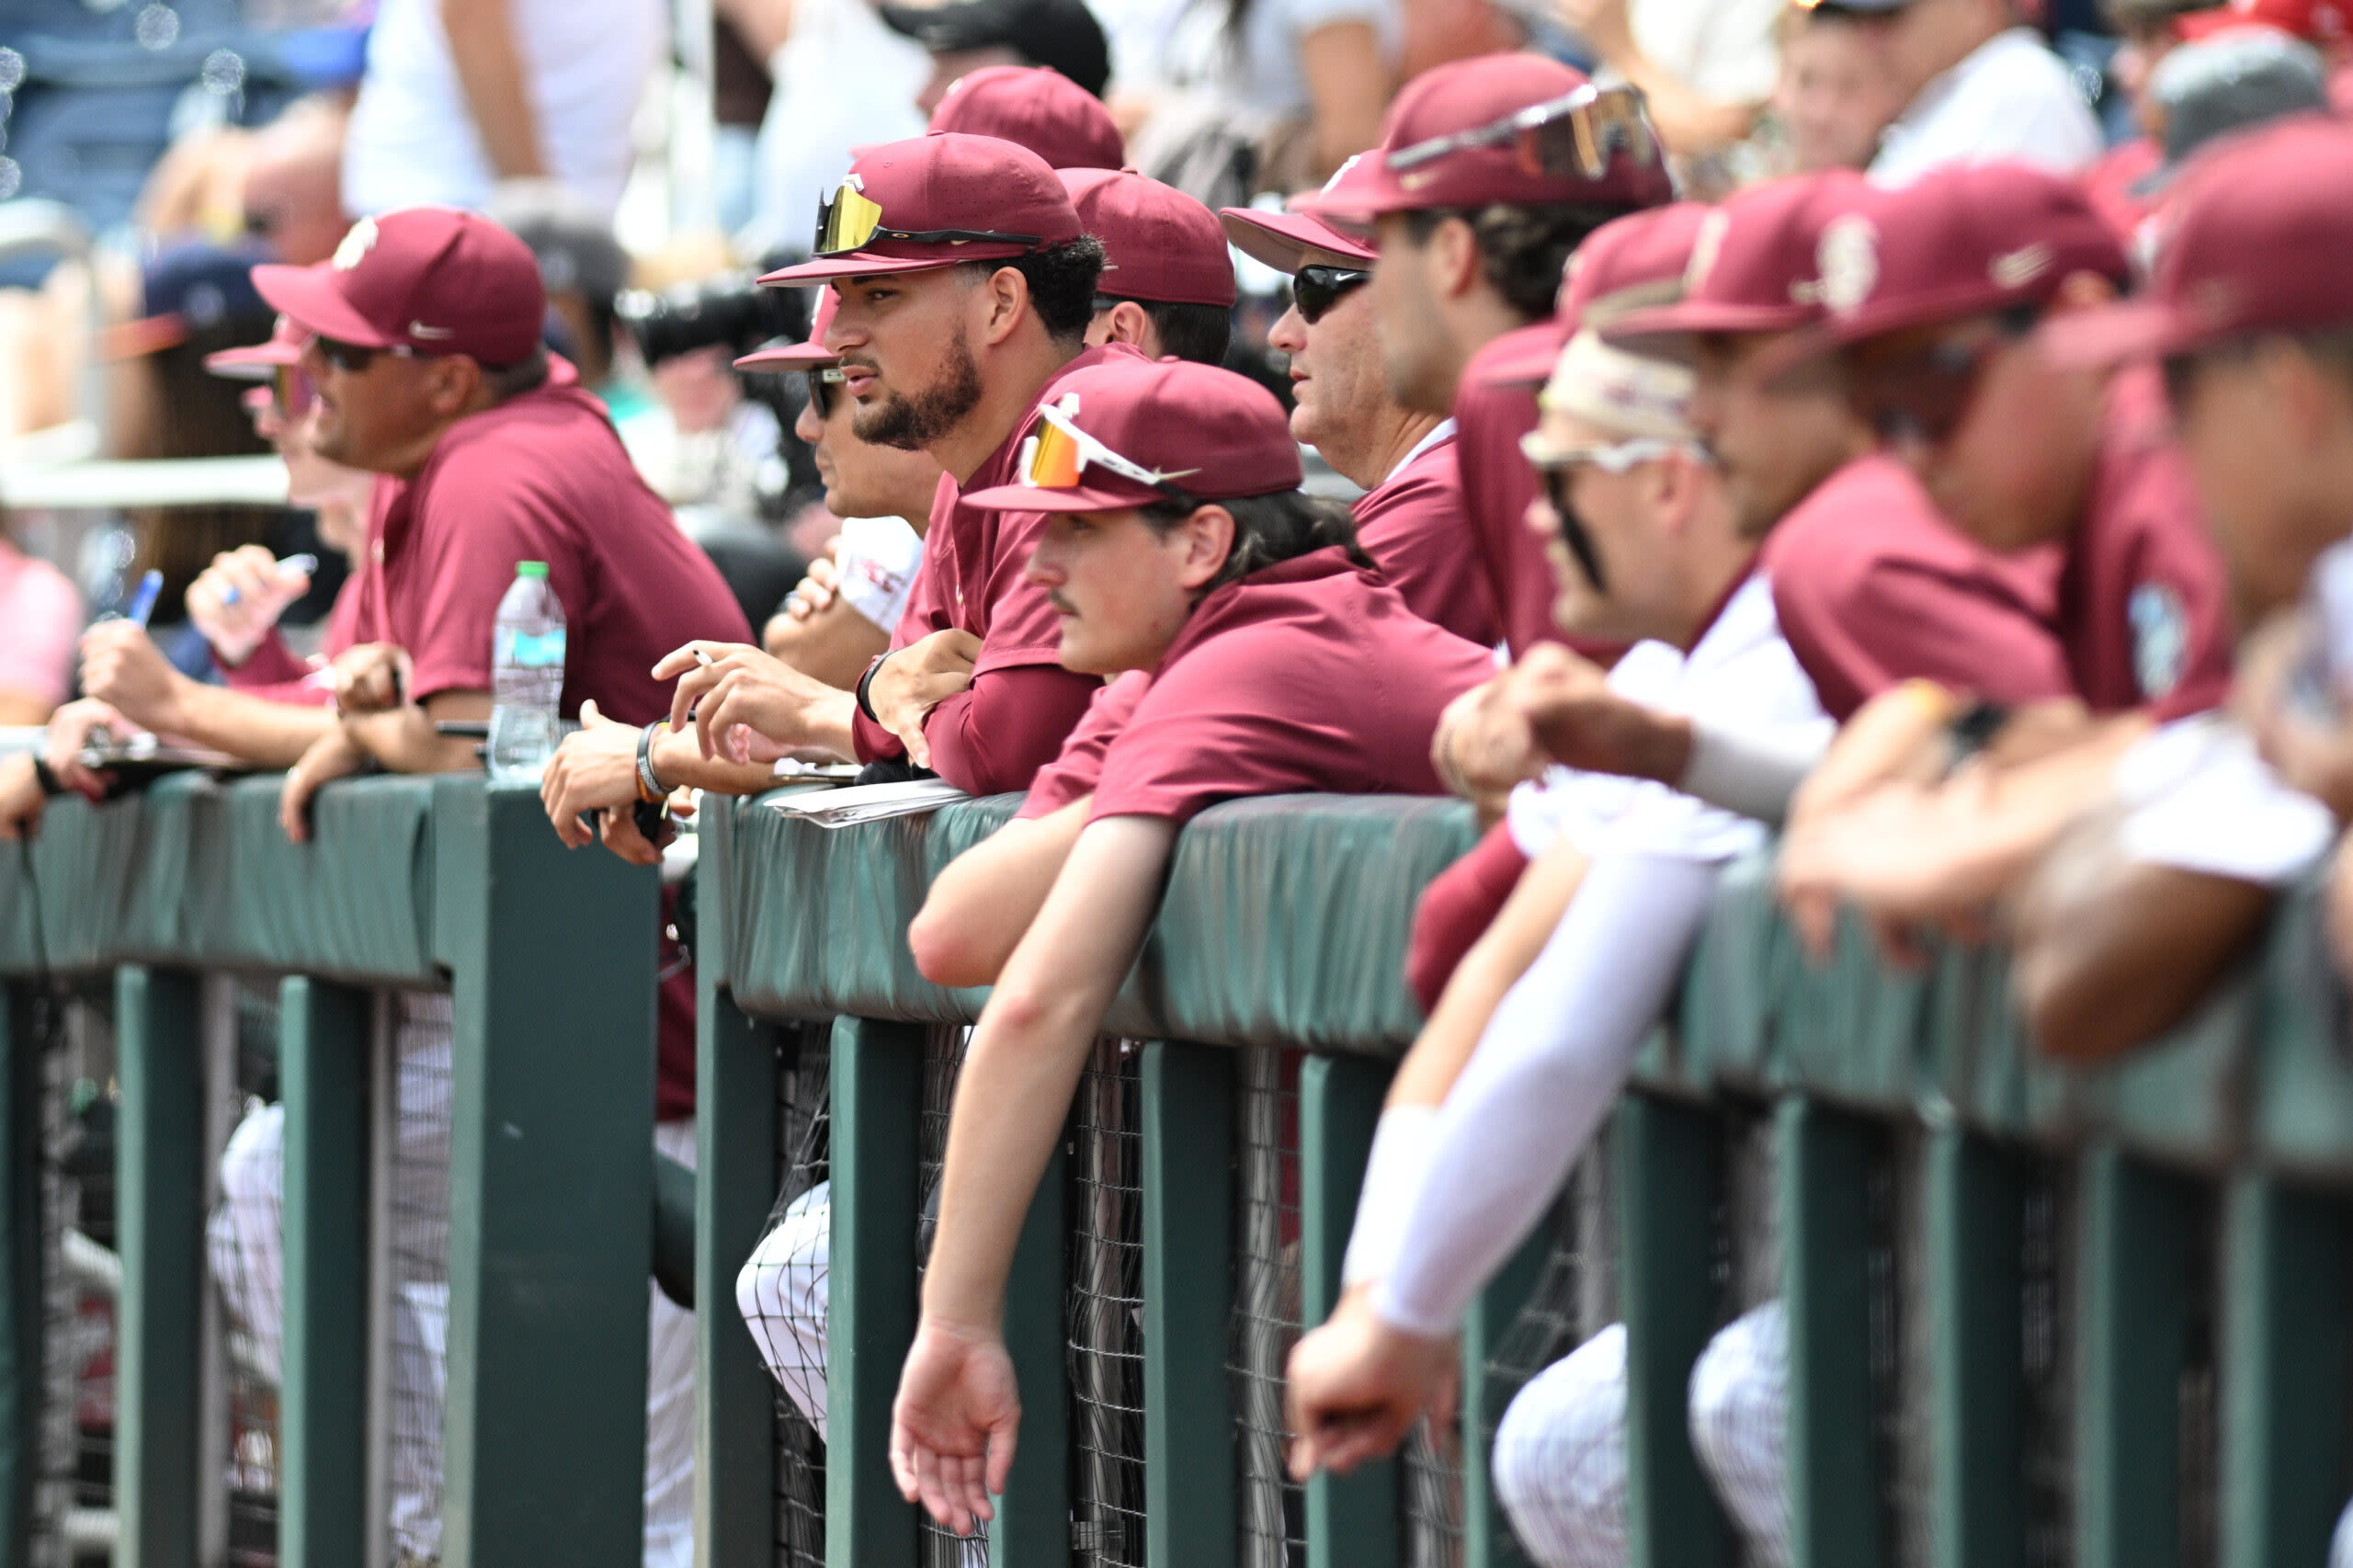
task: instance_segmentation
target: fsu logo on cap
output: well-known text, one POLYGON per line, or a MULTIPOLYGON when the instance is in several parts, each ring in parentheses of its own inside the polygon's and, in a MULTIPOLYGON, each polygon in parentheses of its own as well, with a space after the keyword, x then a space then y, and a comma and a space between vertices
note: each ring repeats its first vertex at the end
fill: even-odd
POLYGON ((332 266, 337 270, 350 270, 356 267, 369 252, 373 249, 379 237, 377 224, 373 219, 363 217, 353 225, 339 244, 332 257, 332 266))
POLYGON ((1729 224, 1729 215, 1719 209, 1707 212, 1694 239, 1693 249, 1685 272, 1682 290, 1688 295, 1699 293, 1718 260, 1729 224))
POLYGON ((1862 214, 1849 213, 1833 219, 1824 229, 1816 246, 1817 278, 1791 286, 1792 298, 1800 302, 1818 302, 1835 314, 1850 314, 1870 297, 1880 277, 1877 225, 1862 214))

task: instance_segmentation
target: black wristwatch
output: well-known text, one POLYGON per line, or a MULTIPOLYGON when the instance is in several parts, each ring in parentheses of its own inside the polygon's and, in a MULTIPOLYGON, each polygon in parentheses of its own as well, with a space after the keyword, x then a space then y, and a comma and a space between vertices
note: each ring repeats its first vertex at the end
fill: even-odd
POLYGON ((36 754, 32 759, 36 780, 45 798, 54 798, 69 791, 42 757, 36 754))

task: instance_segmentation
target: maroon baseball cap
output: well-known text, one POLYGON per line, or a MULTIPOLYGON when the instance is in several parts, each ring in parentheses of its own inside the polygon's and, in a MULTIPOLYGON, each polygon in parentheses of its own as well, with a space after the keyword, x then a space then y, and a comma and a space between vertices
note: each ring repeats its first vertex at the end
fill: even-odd
POLYGON ((1231 308, 1237 299, 1237 287, 1224 233, 1215 214, 1191 196, 1132 170, 1070 168, 1058 173, 1086 231, 1097 236, 1108 254, 1097 292, 1114 298, 1169 303, 1189 303, 1231 308))
POLYGON ((818 282, 838 278, 926 271, 981 261, 1011 259, 1082 237, 1085 231, 1054 170, 1035 152, 993 136, 944 131, 867 148, 858 154, 837 192, 822 206, 814 258, 766 275, 758 280, 768 285, 818 282))
POLYGON ((1370 267, 1379 253, 1362 238, 1344 233, 1303 210, 1272 211, 1251 208, 1224 208, 1218 214, 1227 238, 1237 248, 1258 262, 1288 276, 1306 266, 1325 265, 1370 267))
POLYGON ((1298 449, 1280 403, 1259 383, 1222 369, 1188 362, 1120 355, 1062 378, 1027 432, 1017 469, 1020 482, 968 494, 963 504, 990 511, 1096 512, 1120 510, 1181 497, 1206 502, 1296 491, 1304 479, 1298 449))
POLYGON ((778 372, 831 368, 839 365, 838 355, 824 347, 823 339, 835 313, 838 296, 830 287, 820 290, 808 341, 797 344, 773 343, 733 361, 736 369, 778 372))
POLYGON ((290 317, 280 313, 277 319, 271 336, 262 344, 220 350, 205 356, 205 370, 220 377, 244 380, 267 380, 278 369, 294 366, 301 358, 311 334, 290 317))
POLYGON ((2353 325, 2353 277, 2341 263, 2353 250, 2353 128, 2339 120, 2312 116, 2238 137, 2195 160, 2167 206, 2150 283, 2139 298, 2049 321, 2040 335, 2056 358, 2089 365, 2188 353, 2238 336, 2267 332, 2293 333, 2353 325))
POLYGON ((952 82, 932 114, 928 128, 932 133, 957 132, 992 136, 1029 148, 1056 169, 1120 167, 1124 161, 1122 135, 1101 101, 1058 72, 1045 66, 994 65, 972 71, 952 82))
POLYGON ((263 265, 253 267, 253 284, 266 301, 309 333, 365 347, 408 350, 422 355, 465 355, 494 369, 521 363, 539 346, 547 301, 536 258, 520 239, 483 216, 453 209, 418 206, 359 220, 347 233, 330 261, 308 267, 263 265))
POLYGON ((1367 226, 1380 214, 1421 210, 1591 203, 1646 207, 1672 200, 1672 184, 1659 142, 1642 109, 1640 94, 1629 88, 1597 88, 1578 71, 1541 56, 1518 52, 1477 56, 1427 70, 1400 90, 1384 119, 1381 145, 1343 170, 1324 190, 1300 203, 1300 208, 1341 226, 1367 226))
POLYGON ((1838 344, 1853 344, 1903 330, 1961 320, 2046 301, 2068 276, 2090 271, 2124 285, 2131 275, 2122 244, 2079 184, 2022 164, 1995 163, 1944 168, 1879 198, 1868 242, 1858 236, 1850 278, 1834 279, 1824 272, 1826 326, 1838 344))
POLYGON ((1860 176, 1842 170, 1779 180, 1736 192, 1704 216, 1693 236, 1679 301, 1620 314, 1599 327, 1606 340, 1635 352, 1682 354, 1699 335, 1771 333, 1801 328, 1820 322, 1830 301, 1868 284, 1856 279, 1870 267, 1877 230, 1870 210, 1877 198, 1860 176))

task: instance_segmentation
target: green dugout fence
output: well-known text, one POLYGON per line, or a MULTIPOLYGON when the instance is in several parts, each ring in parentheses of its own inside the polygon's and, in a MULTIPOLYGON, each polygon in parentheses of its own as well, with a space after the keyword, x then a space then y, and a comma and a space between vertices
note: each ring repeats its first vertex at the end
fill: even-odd
MULTIPOLYGON (((1007 1323, 1026 1401, 1020 1460, 987 1543, 961 1545, 925 1527, 889 1482, 888 1413, 915 1309, 927 1206, 961 1040, 985 994, 934 988, 914 972, 903 935, 934 872, 1010 815, 1009 799, 835 831, 734 801, 706 808, 694 931, 703 996, 692 1270, 700 1338, 697 1555, 710 1568, 1011 1564, 1499 1565, 1521 1562, 1487 1483, 1483 1455, 1518 1382, 1609 1322, 1627 1324, 1629 1523, 1633 1561, 1664 1568, 1737 1560, 1687 1436, 1686 1387, 1713 1331, 1768 1296, 1790 1311, 1791 1506, 1801 1565, 2317 1568, 2353 1481, 2347 1192, 2353 1192, 2353 1062, 2310 897, 2291 897, 2257 954, 2177 1037, 2097 1073, 2037 1061, 2013 1021, 1998 954, 1949 949, 1916 973, 1885 969, 1853 931, 1827 968, 1808 965, 1773 909, 1765 863, 1733 868, 1674 1011, 1549 1222, 1465 1322, 1460 1420, 1385 1466, 1292 1489, 1280 1477, 1279 1369, 1287 1345, 1328 1309, 1381 1095, 1418 1021, 1398 974, 1415 894, 1473 838, 1452 802, 1305 798, 1239 802, 1207 812, 1182 835, 1161 915, 1100 1042, 1017 1257, 1007 1323), (825 1442, 780 1396, 734 1308, 738 1271, 773 1221, 829 1182, 825 1442)), ((314 1568, 381 1562, 382 993, 448 992, 454 1017, 443 1562, 620 1566, 638 1560, 647 1273, 687 1240, 652 1153, 654 879, 597 852, 563 852, 529 791, 460 779, 373 779, 327 790, 313 846, 290 846, 275 826, 276 780, 176 780, 100 808, 61 802, 31 847, 0 847, 0 944, 10 1111, 0 1130, 9 1268, 0 1307, 0 1518, 16 1561, 37 1564, 45 1513, 39 1457, 59 1349, 44 1291, 60 1250, 41 1222, 44 1006, 61 983, 110 991, 117 1051, 119 1299, 112 1523, 123 1568, 220 1564, 218 1371, 202 1238, 217 1131, 221 987, 276 987, 287 1123, 278 1561, 314 1568)))

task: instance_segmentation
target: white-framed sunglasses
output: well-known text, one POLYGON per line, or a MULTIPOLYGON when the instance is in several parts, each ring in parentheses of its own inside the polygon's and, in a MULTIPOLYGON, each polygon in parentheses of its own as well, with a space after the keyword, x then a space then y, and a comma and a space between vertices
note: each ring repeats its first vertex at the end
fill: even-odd
POLYGON ((1041 424, 1025 441, 1017 466, 1021 483, 1037 488, 1065 490, 1077 488, 1090 464, 1179 501, 1189 502, 1194 498, 1172 481, 1201 472, 1196 469, 1163 472, 1138 464, 1077 426, 1070 411, 1052 403, 1039 409, 1041 424))

